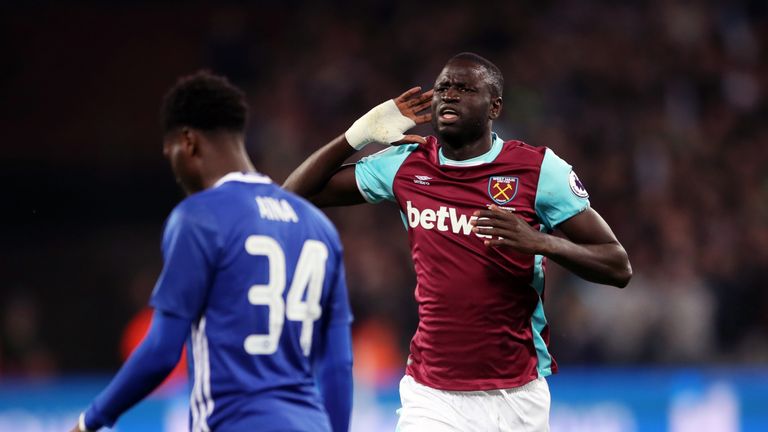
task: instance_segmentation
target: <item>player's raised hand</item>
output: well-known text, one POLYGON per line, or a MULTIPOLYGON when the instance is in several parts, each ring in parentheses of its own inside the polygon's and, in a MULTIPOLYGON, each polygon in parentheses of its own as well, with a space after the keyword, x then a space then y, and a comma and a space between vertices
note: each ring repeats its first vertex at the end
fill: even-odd
POLYGON ((356 150, 360 150, 368 144, 373 142, 390 145, 410 142, 427 143, 423 137, 416 135, 404 135, 405 132, 417 125, 431 120, 431 113, 419 114, 430 106, 432 94, 432 90, 420 94, 421 87, 414 87, 394 99, 388 100, 376 106, 356 121, 352 125, 344 134, 347 142, 356 150))
POLYGON ((432 96, 434 91, 431 89, 421 94, 421 87, 417 86, 408 90, 393 100, 401 114, 411 119, 417 124, 422 124, 431 121, 432 116, 430 111, 425 112, 431 105, 432 96))
MULTIPOLYGON (((422 88, 417 86, 408 90, 393 100, 402 115, 412 120, 417 125, 429 122, 432 118, 432 114, 429 110, 433 94, 432 88, 428 92, 420 93, 422 88)), ((390 144, 396 145, 406 143, 413 143, 415 142, 423 144, 427 142, 422 136, 410 134, 405 136, 400 140, 396 141, 390 144)))
POLYGON ((509 210, 505 210, 495 205, 491 205, 487 210, 480 210, 473 213, 477 218, 470 221, 474 225, 473 232, 491 237, 483 241, 485 245, 491 247, 508 247, 522 253, 531 254, 538 254, 544 238, 543 234, 531 227, 526 221, 509 210))

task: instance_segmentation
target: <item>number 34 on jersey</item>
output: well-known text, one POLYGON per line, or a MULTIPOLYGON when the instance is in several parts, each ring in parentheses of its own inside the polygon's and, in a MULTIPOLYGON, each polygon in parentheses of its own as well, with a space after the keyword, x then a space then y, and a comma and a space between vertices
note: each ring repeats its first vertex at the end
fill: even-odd
POLYGON ((322 316, 320 302, 325 274, 325 267, 328 256, 328 250, 325 244, 316 240, 306 240, 303 245, 287 296, 287 301, 282 300, 287 281, 285 255, 279 243, 271 237, 260 235, 251 235, 246 239, 245 248, 248 254, 255 256, 263 256, 268 259, 270 279, 267 284, 252 285, 248 292, 249 302, 254 305, 269 306, 269 332, 265 334, 253 334, 246 337, 244 343, 244 350, 252 355, 268 355, 276 352, 283 328, 285 319, 302 323, 300 339, 300 345, 305 356, 310 355, 314 322, 322 316))

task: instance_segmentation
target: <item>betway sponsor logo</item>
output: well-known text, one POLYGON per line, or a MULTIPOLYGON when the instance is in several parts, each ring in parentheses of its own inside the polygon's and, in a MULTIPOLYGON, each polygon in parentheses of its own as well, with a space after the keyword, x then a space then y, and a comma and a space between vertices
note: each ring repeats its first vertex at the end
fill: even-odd
MULTIPOLYGON (((412 201, 407 201, 406 205, 407 217, 410 228, 420 227, 427 230, 450 231, 456 234, 470 235, 473 227, 469 222, 477 217, 458 214, 457 209, 444 206, 440 206, 437 210, 429 209, 420 210, 412 205, 412 201)), ((474 233, 479 237, 488 237, 486 236, 474 233)))

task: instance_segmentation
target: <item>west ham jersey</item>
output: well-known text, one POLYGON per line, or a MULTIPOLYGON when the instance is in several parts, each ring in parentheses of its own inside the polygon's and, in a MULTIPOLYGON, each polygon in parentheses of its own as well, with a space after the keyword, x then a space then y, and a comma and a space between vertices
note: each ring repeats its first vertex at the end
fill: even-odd
POLYGON ((313 378, 312 365, 317 352, 323 348, 325 330, 331 325, 350 325, 350 317, 339 237, 329 220, 319 211, 304 200, 277 187, 262 175, 233 173, 221 179, 215 187, 188 197, 174 209, 166 223, 163 239, 164 268, 152 295, 151 306, 193 321, 188 348, 193 386, 190 399, 191 430, 331 431, 329 420, 313 378))
POLYGON ((547 148, 530 146, 518 141, 503 141, 493 133, 492 147, 488 153, 469 160, 453 161, 444 157, 435 138, 430 136, 425 145, 414 144, 389 148, 359 161, 354 169, 359 189, 367 201, 393 200, 399 205, 408 232, 417 281, 415 292, 420 321, 411 345, 406 373, 422 384, 439 389, 465 391, 516 387, 556 371, 556 364, 548 350, 549 330, 543 308, 545 259, 541 256, 528 255, 505 249, 485 247, 482 237, 472 232, 471 218, 474 211, 495 204, 514 212, 535 228, 546 232, 590 206, 587 193, 570 166, 547 148))

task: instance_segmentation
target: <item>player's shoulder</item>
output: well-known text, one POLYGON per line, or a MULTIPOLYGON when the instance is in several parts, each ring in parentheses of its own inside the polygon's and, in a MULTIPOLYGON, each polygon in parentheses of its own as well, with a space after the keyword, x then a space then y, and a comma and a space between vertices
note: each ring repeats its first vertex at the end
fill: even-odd
POLYGON ((400 145, 390 146, 362 158, 359 161, 364 163, 385 161, 389 162, 395 160, 402 162, 413 153, 422 150, 422 145, 415 143, 409 143, 400 145))
POLYGON ((202 239, 215 239, 219 238, 220 230, 221 225, 196 194, 193 194, 180 202, 172 209, 165 221, 163 228, 163 251, 177 243, 175 239, 180 237, 190 236, 202 239))
POLYGON ((335 226, 324 212, 323 212, 313 204, 304 198, 300 196, 275 185, 278 195, 285 199, 294 206, 299 214, 305 219, 309 219, 314 223, 331 238, 340 242, 340 236, 335 226))
POLYGON ((413 151, 421 153, 428 157, 437 156, 440 146, 438 138, 434 136, 429 136, 425 137, 426 142, 423 144, 413 144, 416 146, 413 151))
POLYGON ((512 139, 510 140, 504 140, 503 145, 504 150, 509 151, 516 152, 522 154, 528 154, 532 156, 537 155, 542 158, 548 148, 549 147, 543 146, 537 146, 531 145, 523 141, 519 140, 512 139))
POLYGON ((166 227, 176 227, 183 224, 186 225, 196 226, 213 229, 217 226, 214 213, 212 212, 205 195, 207 191, 203 191, 187 197, 178 203, 172 210, 167 219, 166 227))
POLYGON ((425 161, 437 164, 439 159, 439 151, 440 147, 439 140, 434 136, 425 136, 426 143, 412 143, 389 147, 383 151, 388 151, 386 156, 399 159, 401 165, 416 161, 425 161))
POLYGON ((191 209, 203 212, 207 211, 220 217, 226 218, 230 215, 252 208, 253 198, 254 193, 262 195, 271 195, 273 190, 280 189, 267 176, 257 173, 230 173, 222 178, 212 187, 188 197, 184 204, 191 209))
POLYGON ((327 216, 310 202, 306 199, 292 192, 286 190, 276 185, 274 187, 275 197, 281 199, 285 199, 300 212, 305 213, 310 217, 329 222, 327 216))
POLYGON ((513 140, 504 140, 501 152, 505 156, 505 160, 512 161, 517 164, 527 165, 533 167, 540 167, 545 157, 548 148, 544 146, 534 146, 526 143, 520 140, 513 140))
POLYGON ((220 219, 229 219, 238 212, 238 208, 247 207, 250 195, 249 186, 266 187, 274 186, 268 177, 258 174, 231 173, 219 180, 214 186, 188 196, 176 205, 171 214, 169 220, 181 219, 193 223, 203 223, 207 225, 216 225, 216 221, 220 219))
POLYGON ((246 197, 249 202, 256 201, 259 211, 263 208, 272 210, 268 212, 277 211, 286 215, 291 215, 284 218, 292 220, 296 218, 302 229, 311 231, 316 234, 321 233, 328 239, 340 242, 340 237, 334 225, 324 213, 313 204, 304 198, 287 190, 276 184, 272 183, 260 185, 250 185, 244 186, 247 190, 246 197))
POLYGON ((222 201, 231 200, 231 192, 228 188, 216 187, 212 187, 188 196, 177 204, 173 211, 175 213, 180 213, 186 215, 211 215, 215 213, 215 210, 222 201))

